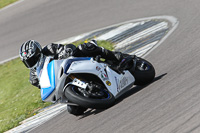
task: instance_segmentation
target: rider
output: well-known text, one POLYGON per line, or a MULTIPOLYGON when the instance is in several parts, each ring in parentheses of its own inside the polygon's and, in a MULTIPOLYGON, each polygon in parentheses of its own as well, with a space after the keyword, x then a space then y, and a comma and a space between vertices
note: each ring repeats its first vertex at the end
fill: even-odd
POLYGON ((21 47, 19 53, 21 59, 25 66, 30 69, 30 80, 29 80, 31 84, 39 88, 40 88, 39 83, 39 81, 36 72, 36 67, 40 65, 42 61, 42 59, 46 56, 52 56, 54 60, 55 59, 64 59, 70 56, 79 57, 95 57, 99 55, 103 58, 107 60, 111 60, 117 65, 119 69, 129 69, 124 67, 133 62, 131 57, 126 54, 122 54, 121 52, 113 52, 106 49, 102 47, 97 46, 97 41, 93 40, 87 43, 81 44, 77 47, 73 44, 69 44, 65 45, 52 43, 47 45, 43 48, 41 46, 37 41, 33 40, 29 40, 29 41, 24 42, 21 47))

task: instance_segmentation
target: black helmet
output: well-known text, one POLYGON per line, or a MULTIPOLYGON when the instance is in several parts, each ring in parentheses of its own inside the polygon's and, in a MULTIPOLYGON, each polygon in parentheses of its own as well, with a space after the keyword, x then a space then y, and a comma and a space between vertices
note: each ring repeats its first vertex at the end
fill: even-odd
POLYGON ((19 52, 20 57, 22 61, 25 65, 28 68, 32 68, 36 66, 40 59, 42 55, 42 49, 41 45, 37 42, 33 40, 30 40, 26 42, 22 44, 22 45, 19 52))

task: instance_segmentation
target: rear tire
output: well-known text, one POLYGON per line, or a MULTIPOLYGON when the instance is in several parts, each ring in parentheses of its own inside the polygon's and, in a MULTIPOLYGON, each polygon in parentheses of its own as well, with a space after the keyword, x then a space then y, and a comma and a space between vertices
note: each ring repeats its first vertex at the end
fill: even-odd
POLYGON ((138 85, 144 85, 148 84, 153 81, 153 80, 155 77, 155 70, 152 64, 144 59, 138 57, 138 59, 136 63, 136 66, 134 72, 132 72, 132 73, 135 78, 135 83, 133 84, 138 85), (143 62, 143 66, 142 64, 143 62))
POLYGON ((84 112, 85 111, 88 109, 83 107, 71 105, 67 105, 67 111, 71 114, 75 115, 76 116, 82 115, 84 112))
POLYGON ((104 97, 95 98, 91 97, 87 97, 82 94, 79 90, 77 86, 71 85, 69 85, 65 90, 65 95, 69 101, 73 102, 73 103, 77 104, 82 107, 88 108, 99 109, 104 109, 108 108, 114 104, 115 100, 114 96, 108 91, 102 88, 101 94, 104 93, 103 96, 104 97))

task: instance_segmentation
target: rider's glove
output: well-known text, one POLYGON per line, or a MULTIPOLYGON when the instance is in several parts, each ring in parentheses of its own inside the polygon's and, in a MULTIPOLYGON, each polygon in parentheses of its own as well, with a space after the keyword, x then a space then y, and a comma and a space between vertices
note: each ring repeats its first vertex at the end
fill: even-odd
POLYGON ((97 42, 94 40, 89 41, 91 42, 85 43, 84 42, 83 47, 87 50, 92 51, 90 50, 95 50, 97 47, 97 42))
POLYGON ((92 57, 97 55, 101 55, 103 50, 105 49, 102 48, 97 46, 97 42, 95 40, 91 40, 90 42, 79 45, 78 48, 85 56, 91 56, 92 57))
POLYGON ((30 77, 29 82, 34 86, 38 87, 40 89, 39 81, 35 73, 36 73, 35 70, 36 69, 31 69, 30 72, 30 77))

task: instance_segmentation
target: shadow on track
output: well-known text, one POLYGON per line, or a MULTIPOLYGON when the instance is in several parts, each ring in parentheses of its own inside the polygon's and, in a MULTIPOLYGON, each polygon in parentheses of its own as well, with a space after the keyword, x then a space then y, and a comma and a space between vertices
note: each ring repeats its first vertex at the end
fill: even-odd
POLYGON ((79 116, 79 120, 89 116, 91 115, 95 115, 104 111, 105 110, 107 109, 88 109, 83 115, 79 116))
MULTIPOLYGON (((126 98, 136 93, 145 88, 149 85, 161 79, 168 74, 166 73, 164 74, 163 74, 154 78, 154 80, 150 83, 146 85, 142 86, 135 86, 124 93, 116 99, 115 105, 113 105, 114 107, 117 103, 118 104, 126 98)), ((79 116, 79 119, 82 119, 91 115, 95 115, 104 111, 105 110, 107 109, 88 109, 83 115, 79 116)))
POLYGON ((163 74, 154 78, 154 80, 150 83, 146 85, 140 86, 135 86, 124 93, 119 97, 117 98, 115 104, 117 104, 124 100, 126 98, 140 91, 148 86, 153 83, 161 79, 166 75, 168 74, 166 73, 164 74, 163 74))

